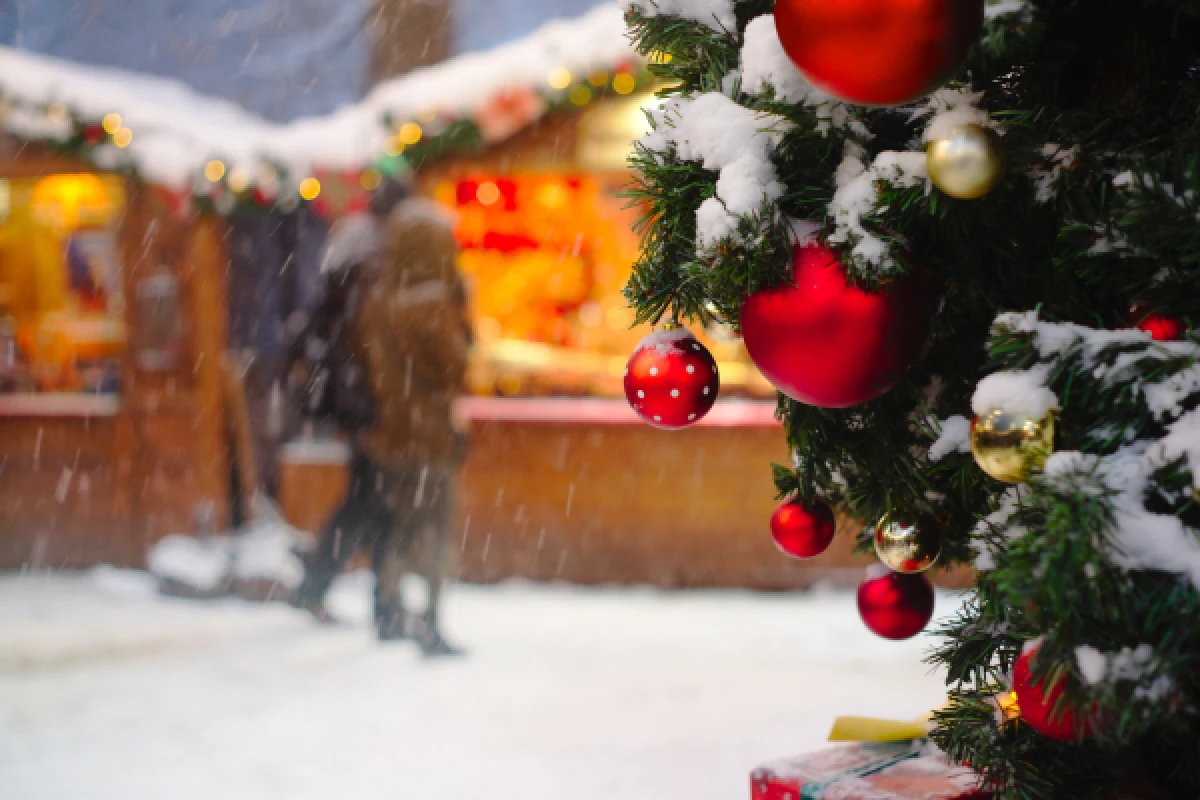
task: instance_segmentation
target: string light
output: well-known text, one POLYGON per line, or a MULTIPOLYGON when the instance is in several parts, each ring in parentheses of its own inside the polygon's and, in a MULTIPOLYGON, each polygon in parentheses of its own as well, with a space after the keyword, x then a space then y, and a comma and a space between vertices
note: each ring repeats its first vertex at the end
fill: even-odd
POLYGON ((66 119, 67 115, 67 111, 64 105, 56 103, 51 105, 47 108, 46 115, 51 119, 57 121, 62 121, 66 119))
POLYGON ((224 176, 226 172, 226 166, 222 161, 214 159, 208 162, 204 169, 205 176, 209 181, 214 183, 220 181, 224 176))
POLYGON ((394 157, 401 155, 406 147, 398 134, 388 137, 385 147, 385 151, 389 156, 394 157))
POLYGON ((131 144, 133 137, 133 133, 131 129, 126 127, 121 127, 113 136, 113 143, 119 148, 126 148, 131 144))
POLYGON ((484 205, 494 205, 500 198, 500 192, 496 183, 489 181, 479 185, 476 194, 477 199, 484 205))
POLYGON ((299 193, 304 200, 310 201, 316 198, 320 194, 321 188, 320 182, 316 178, 311 177, 303 179, 299 186, 299 193))
POLYGON ((608 84, 608 73, 603 70, 593 70, 588 77, 588 81, 593 87, 602 88, 608 84))
POLYGON ((102 125, 103 129, 110 135, 115 135, 122 127, 122 117, 118 114, 114 113, 110 113, 103 118, 102 125))
POLYGON ((379 170, 371 168, 363 171, 360 177, 360 183, 363 189, 369 191, 373 191, 381 185, 382 181, 382 175, 379 170))
POLYGON ((580 84, 573 87, 569 93, 569 99, 571 103, 577 106, 585 106, 592 100, 592 92, 585 84, 580 84))
POLYGON ((413 122, 403 124, 399 131, 399 139, 406 145, 413 145, 417 143, 421 140, 423 133, 421 126, 413 122))
POLYGON ((633 75, 626 73, 619 73, 613 79, 613 88, 616 93, 622 95, 626 95, 632 93, 636 87, 636 80, 633 75))
POLYGON ((548 78, 548 83, 553 89, 560 90, 567 88, 572 82, 572 76, 570 71, 562 67, 552 70, 548 78))
POLYGON ((229 187, 236 192, 242 192, 249 186, 249 174, 244 170, 240 168, 236 168, 230 171, 228 181, 229 187))

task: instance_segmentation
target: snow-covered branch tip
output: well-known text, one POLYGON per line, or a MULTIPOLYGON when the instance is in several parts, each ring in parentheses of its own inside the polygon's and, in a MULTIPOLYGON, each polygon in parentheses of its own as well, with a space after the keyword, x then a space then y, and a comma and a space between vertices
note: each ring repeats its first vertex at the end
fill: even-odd
POLYGON ((626 11, 633 11, 644 17, 670 16, 688 20, 702 24, 718 33, 736 35, 737 23, 734 8, 736 0, 622 0, 622 8, 626 11))
POLYGON ((813 109, 818 119, 817 130, 826 136, 832 130, 846 128, 863 139, 871 137, 869 131, 862 122, 852 117, 848 108, 845 104, 821 92, 803 76, 783 49, 773 15, 767 14, 756 18, 749 23, 744 31, 740 73, 742 91, 750 95, 760 96, 772 94, 775 101, 805 106, 813 109))
POLYGON ((865 218, 886 210, 879 197, 882 183, 897 189, 906 189, 924 185, 929 192, 929 182, 924 151, 885 151, 879 154, 869 167, 864 163, 865 151, 853 141, 847 139, 843 160, 836 173, 837 188, 829 208, 836 229, 827 239, 831 244, 852 246, 847 256, 863 271, 877 277, 886 277, 895 272, 898 266, 888 242, 867 229, 863 223, 865 218))
POLYGON ((719 172, 715 195, 704 201, 697 210, 696 250, 703 255, 723 241, 740 241, 739 227, 743 220, 751 219, 759 231, 776 223, 780 216, 773 205, 786 191, 770 158, 792 125, 780 116, 749 110, 719 92, 669 100, 661 110, 650 112, 655 130, 640 141, 644 151, 660 159, 672 156, 685 161, 699 162, 704 168, 719 172))

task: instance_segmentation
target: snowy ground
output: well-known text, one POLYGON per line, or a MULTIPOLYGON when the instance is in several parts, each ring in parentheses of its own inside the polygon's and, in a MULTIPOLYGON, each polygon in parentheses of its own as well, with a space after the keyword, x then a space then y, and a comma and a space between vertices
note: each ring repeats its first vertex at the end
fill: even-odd
MULTIPOLYGON (((942 686, 919 658, 929 640, 895 644, 876 639, 861 627, 850 593, 771 595, 517 586, 455 589, 447 602, 448 634, 471 651, 463 660, 425 663, 409 645, 377 646, 367 633, 368 580, 352 575, 338 584, 332 605, 351 623, 338 629, 319 629, 291 609, 224 602, 206 605, 158 598, 142 573, 100 569, 86 574, 0 576, 0 796, 9 800, 215 800, 384 800, 509 800, 745 800, 748 771, 759 763, 819 746, 838 713, 913 718, 941 701, 942 686)), ((939 595, 939 614, 954 610, 954 597, 939 595)))

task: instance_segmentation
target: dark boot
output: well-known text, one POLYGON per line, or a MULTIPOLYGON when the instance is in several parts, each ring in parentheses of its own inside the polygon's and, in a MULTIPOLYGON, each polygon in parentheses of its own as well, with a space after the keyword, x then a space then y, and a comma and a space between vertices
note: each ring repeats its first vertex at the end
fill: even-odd
POLYGON ((455 657, 465 655, 465 651, 453 645, 444 639, 437 625, 436 618, 422 616, 419 620, 414 636, 424 656, 429 657, 455 657))
POLYGON ((411 616, 402 606, 376 604, 374 615, 377 637, 382 642, 403 640, 410 636, 412 627, 411 616))

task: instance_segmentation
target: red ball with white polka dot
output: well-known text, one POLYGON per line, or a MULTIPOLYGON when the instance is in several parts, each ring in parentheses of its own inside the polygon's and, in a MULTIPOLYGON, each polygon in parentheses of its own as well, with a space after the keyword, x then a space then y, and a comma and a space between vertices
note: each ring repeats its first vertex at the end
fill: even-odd
POLYGON ((625 372, 624 387, 627 400, 638 415, 650 424, 663 429, 680 429, 693 424, 703 418, 713 407, 719 391, 719 376, 715 360, 709 351, 688 330, 681 328, 666 328, 652 333, 641 341, 630 358, 625 372))

